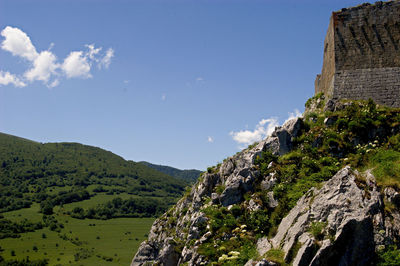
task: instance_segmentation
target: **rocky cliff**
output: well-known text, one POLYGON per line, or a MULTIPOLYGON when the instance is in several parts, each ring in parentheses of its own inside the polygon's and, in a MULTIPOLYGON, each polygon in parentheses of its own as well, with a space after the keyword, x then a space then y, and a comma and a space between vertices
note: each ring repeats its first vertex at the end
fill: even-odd
MULTIPOLYGON (((395 75, 382 75, 378 78, 366 72, 367 77, 364 81, 356 75, 351 77, 351 82, 344 80, 341 84, 347 88, 351 85, 357 88, 354 93, 331 101, 332 95, 323 90, 307 102, 304 117, 291 120, 279 127, 267 138, 226 159, 220 164, 207 170, 177 204, 154 223, 147 241, 143 242, 130 265, 371 265, 400 265, 400 109, 385 107, 359 96, 366 95, 387 106, 397 106, 396 93, 381 93, 387 84, 395 75), (365 93, 373 84, 373 93, 379 91, 382 95, 378 97, 365 93)), ((373 28, 380 28, 362 18, 377 16, 376 22, 388 32, 397 27, 399 0, 392 3, 365 5, 335 13, 328 32, 331 44, 326 51, 335 47, 338 36, 347 36, 346 43, 353 41, 349 36, 356 38, 355 29, 363 33, 367 25, 354 22, 363 21, 373 28), (396 19, 387 23, 387 17, 396 19)), ((324 57, 325 65, 339 61, 333 56, 330 61, 324 57)), ((340 54, 349 62, 352 53, 340 54)), ((335 50, 337 56, 343 47, 335 50)), ((361 60, 354 60, 355 65, 361 60)), ((398 79, 394 78, 397 87, 398 79)))
MULTIPOLYGON (((400 163, 399 110, 376 106, 372 101, 347 103, 334 112, 309 113, 303 118, 296 118, 275 129, 271 136, 227 159, 221 164, 209 169, 178 203, 153 224, 148 240, 142 243, 131 265, 285 265, 371 265, 386 260, 396 260, 400 258, 397 246, 400 236, 400 177, 390 171, 391 166, 385 163, 400 163)), ((315 103, 322 99, 311 99, 315 103)))

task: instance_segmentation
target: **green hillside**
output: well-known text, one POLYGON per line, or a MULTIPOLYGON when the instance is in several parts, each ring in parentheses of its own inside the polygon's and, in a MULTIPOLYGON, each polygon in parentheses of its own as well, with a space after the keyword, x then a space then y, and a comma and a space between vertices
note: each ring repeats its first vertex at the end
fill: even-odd
POLYGON ((139 163, 125 160, 121 157, 99 148, 75 143, 40 143, 6 134, 0 133, 0 265, 115 265, 128 264, 141 241, 146 237, 154 218, 166 211, 183 193, 188 182, 180 180, 139 163))
POLYGON ((172 203, 175 198, 181 195, 187 183, 155 170, 140 163, 125 160, 121 157, 99 148, 75 143, 47 143, 43 144, 5 134, 0 133, 0 212, 8 211, 28 207, 34 202, 48 202, 54 206, 87 199, 100 192, 116 195, 122 193, 144 197, 148 197, 152 202, 161 204, 161 209, 152 211, 154 216, 167 208, 168 203, 172 203), (95 186, 92 191, 88 191, 88 186, 95 186))
POLYGON ((156 170, 174 177, 185 181, 191 182, 195 182, 202 172, 202 171, 194 169, 191 169, 183 170, 168 166, 160 165, 158 165, 143 161, 142 161, 138 163, 140 163, 152 168, 156 170))

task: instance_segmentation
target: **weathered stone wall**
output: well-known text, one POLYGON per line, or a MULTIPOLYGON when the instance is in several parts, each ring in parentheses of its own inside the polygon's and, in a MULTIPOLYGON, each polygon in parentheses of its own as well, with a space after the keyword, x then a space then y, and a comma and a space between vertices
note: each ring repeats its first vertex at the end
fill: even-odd
POLYGON ((315 83, 315 94, 319 93, 320 88, 323 88, 323 92, 327 95, 330 94, 333 86, 332 79, 334 75, 335 71, 335 52, 333 42, 334 44, 334 33, 333 20, 331 17, 326 37, 324 43, 324 54, 323 61, 324 63, 322 69, 321 75, 317 75, 315 83))
POLYGON ((335 34, 335 70, 363 69, 389 67, 400 67, 400 53, 399 49, 400 43, 400 1, 393 2, 377 3, 373 5, 366 4, 356 7, 342 10, 341 12, 334 12, 332 15, 335 34))
POLYGON ((376 102, 390 106, 400 107, 400 101, 389 97, 399 97, 398 91, 400 83, 399 79, 400 55, 400 0, 387 2, 378 2, 372 5, 366 4, 332 13, 332 15, 324 45, 324 60, 321 75, 318 75, 315 84, 315 93, 323 92, 328 97, 336 100, 344 98, 349 99, 364 99, 373 98, 376 102))
POLYGON ((332 96, 332 100, 347 99, 364 100, 373 99, 376 103, 388 106, 396 107, 400 107, 400 67, 396 67, 394 68, 357 69, 355 70, 340 70, 335 73, 333 81, 335 89, 332 96))

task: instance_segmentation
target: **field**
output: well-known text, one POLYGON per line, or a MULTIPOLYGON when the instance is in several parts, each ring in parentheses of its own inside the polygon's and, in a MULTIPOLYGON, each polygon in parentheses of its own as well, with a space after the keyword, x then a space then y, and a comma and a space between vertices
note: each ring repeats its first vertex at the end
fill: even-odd
MULTIPOLYGON (((69 210, 77 206, 85 208, 109 200, 113 196, 105 195, 97 195, 89 200, 64 205, 62 210, 58 207, 54 208, 56 220, 65 226, 60 232, 50 231, 48 227, 33 232, 23 233, 20 238, 8 238, 0 240, 0 247, 4 250, 1 254, 6 260, 13 259, 17 259, 21 260, 28 257, 32 260, 48 258, 50 265, 128 265, 141 242, 147 238, 147 234, 155 218, 117 218, 106 220, 99 220, 89 219, 81 220, 72 218, 62 212, 69 210)), ((39 204, 33 204, 31 208, 23 209, 8 212, 1 214, 6 218, 15 221, 19 221, 25 218, 33 222, 41 221, 43 216, 39 212, 39 204)))

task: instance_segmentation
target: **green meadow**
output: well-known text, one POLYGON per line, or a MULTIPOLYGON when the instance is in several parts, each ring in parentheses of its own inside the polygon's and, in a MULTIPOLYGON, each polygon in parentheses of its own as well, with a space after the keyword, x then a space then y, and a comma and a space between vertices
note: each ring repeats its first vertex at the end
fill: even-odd
POLYGON ((185 191, 185 187, 198 175, 200 171, 191 170, 185 171, 169 167, 127 161, 120 156, 99 148, 77 143, 40 143, 6 134, 0 133, 0 264, 13 265, 25 265, 28 260, 43 264, 47 260, 49 265, 129 265, 141 242, 146 239, 151 226, 156 217, 168 210, 185 191))
MULTIPOLYGON (((21 260, 29 257, 30 260, 44 259, 48 259, 50 265, 128 265, 141 242, 147 238, 147 234, 155 218, 117 218, 106 220, 84 219, 84 220, 72 218, 68 215, 64 214, 65 210, 70 210, 77 206, 85 208, 90 207, 110 199, 109 195, 97 195, 89 200, 64 205, 63 208, 58 207, 54 209, 54 216, 58 222, 64 225, 60 232, 52 231, 47 227, 33 232, 22 233, 19 238, 10 238, 0 239, 0 245, 3 250, 1 254, 5 260, 21 260)), ((42 215, 39 211, 39 204, 35 203, 29 208, 3 213, 4 218, 14 221, 20 221, 26 218, 30 221, 34 222, 38 222, 42 220, 42 215)), ((122 198, 126 195, 120 195, 122 198)))

